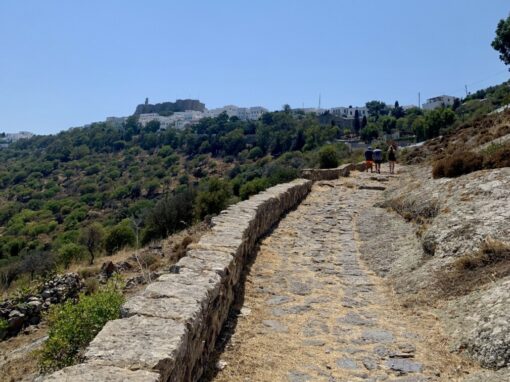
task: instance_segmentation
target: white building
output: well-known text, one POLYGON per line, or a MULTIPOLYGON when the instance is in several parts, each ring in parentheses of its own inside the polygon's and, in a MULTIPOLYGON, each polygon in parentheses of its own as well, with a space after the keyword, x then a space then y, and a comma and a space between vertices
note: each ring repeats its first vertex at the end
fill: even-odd
POLYGON ((15 142, 22 139, 26 139, 30 138, 34 136, 34 134, 24 131, 22 131, 18 133, 6 133, 5 136, 5 140, 9 142, 15 142))
POLYGON ((442 95, 440 96, 434 97, 427 100, 422 106, 424 110, 431 110, 442 107, 452 106, 455 101, 456 97, 452 96, 442 95))
POLYGON ((205 117, 205 113, 198 111, 189 110, 181 112, 176 112, 169 116, 161 116, 156 113, 152 113, 140 114, 138 120, 141 125, 144 126, 151 121, 160 121, 160 129, 165 129, 169 127, 182 128, 186 127, 188 125, 193 124, 197 122, 201 119, 205 117))
POLYGON ((358 111, 359 117, 359 118, 363 118, 365 115, 368 119, 369 114, 368 113, 368 109, 365 107, 354 107, 350 106, 348 107, 335 107, 330 109, 331 114, 351 119, 353 119, 355 115, 356 110, 358 111))
POLYGON ((259 106, 246 108, 242 107, 238 107, 234 105, 226 105, 226 106, 219 108, 208 110, 205 112, 205 116, 210 117, 216 117, 225 112, 230 117, 237 117, 242 120, 256 120, 258 119, 269 110, 259 106))
POLYGON ((206 112, 189 110, 181 112, 176 112, 169 116, 162 116, 157 113, 150 113, 140 114, 138 120, 141 125, 144 126, 149 122, 155 120, 160 122, 161 129, 165 129, 169 127, 174 127, 180 129, 196 123, 203 118, 208 117, 216 117, 225 112, 230 117, 237 117, 242 120, 256 120, 269 110, 259 106, 253 107, 240 107, 233 105, 226 105, 226 106, 219 108, 204 111, 206 112))

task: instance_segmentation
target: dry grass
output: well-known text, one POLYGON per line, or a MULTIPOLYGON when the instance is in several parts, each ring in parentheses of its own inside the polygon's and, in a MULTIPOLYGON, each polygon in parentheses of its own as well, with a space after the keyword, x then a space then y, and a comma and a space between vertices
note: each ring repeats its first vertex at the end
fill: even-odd
POLYGON ((408 221, 411 221, 421 225, 425 225, 438 215, 440 208, 438 199, 424 199, 420 200, 403 196, 396 198, 387 200, 377 206, 384 208, 388 208, 394 211, 408 221))
POLYGON ((481 154, 469 152, 457 152, 452 154, 452 155, 437 161, 433 164, 432 174, 434 178, 438 178, 447 177, 451 178, 456 177, 483 169, 484 158, 481 154))
POLYGON ((480 248, 477 252, 460 257, 453 262, 450 269, 439 273, 436 282, 438 288, 436 292, 440 298, 447 298, 465 295, 479 288, 484 285, 510 275, 510 244, 497 240, 488 237, 482 244, 480 248))

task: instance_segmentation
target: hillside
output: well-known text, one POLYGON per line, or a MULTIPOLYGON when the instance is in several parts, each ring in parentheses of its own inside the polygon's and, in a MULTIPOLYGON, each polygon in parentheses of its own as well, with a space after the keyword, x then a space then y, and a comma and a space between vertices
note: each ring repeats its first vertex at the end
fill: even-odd
MULTIPOLYGON (((144 244, 184 228, 193 222, 220 211, 228 204, 247 197, 274 184, 296 178, 299 168, 317 163, 316 149, 336 138, 338 129, 334 127, 321 127, 312 116, 298 116, 284 112, 274 112, 257 122, 245 122, 223 115, 213 119, 205 119, 197 125, 185 130, 162 129, 150 123, 145 127, 138 125, 136 116, 130 117, 120 128, 100 123, 63 132, 53 136, 39 136, 19 142, 0 151, 0 161, 5 164, 0 171, 0 278, 4 289, 15 280, 43 276, 74 261, 112 253, 125 246, 134 246, 137 241, 144 244), (91 227, 101 238, 101 245, 92 251, 87 246, 85 237, 91 227)), ((337 145, 337 153, 345 157, 347 153, 344 145, 337 145)))
MULTIPOLYGON (((407 155, 407 161, 416 163, 435 153, 455 151, 456 141, 448 145, 450 137, 477 138, 477 142, 485 143, 506 131, 506 127, 492 127, 487 135, 481 124, 500 118, 501 114, 485 117, 486 113, 510 102, 510 88, 508 82, 473 94, 454 107, 427 111, 412 109, 405 111, 396 104, 392 110, 380 101, 368 101, 369 118, 353 123, 352 129, 341 126, 326 115, 305 114, 285 106, 283 111, 266 113, 258 121, 242 121, 223 114, 216 118, 205 118, 196 125, 182 130, 170 129, 160 130, 158 123, 149 123, 143 128, 137 121, 137 114, 130 117, 120 126, 98 123, 48 136, 38 136, 18 142, 0 151, 0 159, 5 165, 0 171, 0 281, 3 289, 19 278, 25 280, 44 275, 75 262, 106 253, 110 254, 125 246, 133 246, 138 241, 143 244, 162 238, 220 210, 236 200, 243 199, 272 185, 295 178, 300 168, 320 165, 317 151, 325 144, 356 133, 374 146, 385 148, 388 137, 395 134, 416 139, 432 138, 425 145, 407 155), (92 250, 86 248, 86 233, 98 232, 102 244, 92 250)), ((178 100, 174 103, 138 105, 137 112, 166 112, 204 106, 195 100, 178 100)), ((343 144, 336 144, 333 150, 338 158, 346 158, 351 155, 343 144)), ((359 160, 359 153, 354 151, 353 156, 359 160)))

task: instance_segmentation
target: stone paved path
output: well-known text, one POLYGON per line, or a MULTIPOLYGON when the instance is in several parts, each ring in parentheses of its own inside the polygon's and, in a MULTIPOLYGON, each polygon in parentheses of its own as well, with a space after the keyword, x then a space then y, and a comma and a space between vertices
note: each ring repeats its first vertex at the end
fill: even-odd
POLYGON ((438 335, 437 321, 430 317, 405 317, 394 302, 390 292, 372 272, 368 271, 360 260, 356 218, 361 208, 370 208, 385 182, 372 181, 368 174, 355 173, 350 178, 316 183, 311 194, 296 210, 290 213, 262 243, 254 263, 247 277, 244 304, 233 335, 220 358, 220 370, 213 381, 228 381, 400 381, 457 380, 456 360, 444 348, 438 335))

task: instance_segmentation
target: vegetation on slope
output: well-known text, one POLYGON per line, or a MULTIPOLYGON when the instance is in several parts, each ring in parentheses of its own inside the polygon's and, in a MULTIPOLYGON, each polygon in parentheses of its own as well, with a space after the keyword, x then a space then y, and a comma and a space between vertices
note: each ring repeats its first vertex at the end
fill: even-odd
MULTIPOLYGON (((196 220, 218 212, 228 204, 249 196, 272 185, 294 179, 302 167, 316 164, 318 160, 316 150, 326 143, 334 142, 340 130, 334 126, 320 126, 315 116, 294 114, 289 111, 267 113, 261 120, 246 122, 226 115, 205 119, 195 126, 184 130, 162 129, 156 121, 141 127, 133 115, 121 126, 99 123, 83 128, 72 129, 53 136, 39 136, 20 142, 0 151, 0 161, 5 164, 0 171, 0 281, 5 287, 18 278, 43 276, 58 267, 64 267, 85 257, 91 262, 102 253, 110 254, 123 247, 146 243, 186 227, 196 220)), ((344 145, 336 144, 336 154, 345 157, 349 154, 344 145)))

